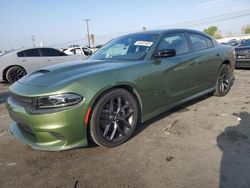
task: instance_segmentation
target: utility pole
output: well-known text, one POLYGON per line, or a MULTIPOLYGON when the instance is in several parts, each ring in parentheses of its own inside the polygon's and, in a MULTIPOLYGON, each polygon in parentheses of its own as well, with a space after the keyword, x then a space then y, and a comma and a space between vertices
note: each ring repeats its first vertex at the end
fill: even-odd
POLYGON ((31 36, 31 40, 32 40, 33 47, 35 47, 35 42, 36 36, 31 36))
POLYGON ((84 19, 85 22, 86 20, 87 32, 88 46, 91 47, 90 41, 89 28, 88 22, 92 20, 89 19, 84 19))

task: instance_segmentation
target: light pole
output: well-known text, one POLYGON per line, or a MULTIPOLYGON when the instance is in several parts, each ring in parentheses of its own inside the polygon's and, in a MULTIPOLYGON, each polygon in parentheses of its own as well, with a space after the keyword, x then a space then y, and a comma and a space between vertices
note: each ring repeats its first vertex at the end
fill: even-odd
POLYGON ((33 36, 32 34, 31 38, 33 46, 34 48, 35 46, 35 42, 36 36, 33 36))
POLYGON ((85 22, 86 20, 87 32, 87 36, 89 48, 90 46, 91 48, 90 44, 90 40, 89 31, 89 27, 88 22, 92 20, 89 19, 84 19, 85 22))

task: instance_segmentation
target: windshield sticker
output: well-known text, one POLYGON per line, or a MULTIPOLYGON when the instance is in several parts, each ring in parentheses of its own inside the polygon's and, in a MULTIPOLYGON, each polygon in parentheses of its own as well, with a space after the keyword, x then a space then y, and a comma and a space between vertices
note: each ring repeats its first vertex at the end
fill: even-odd
POLYGON ((133 44, 139 46, 143 46, 150 47, 153 43, 154 42, 146 41, 137 41, 133 44))

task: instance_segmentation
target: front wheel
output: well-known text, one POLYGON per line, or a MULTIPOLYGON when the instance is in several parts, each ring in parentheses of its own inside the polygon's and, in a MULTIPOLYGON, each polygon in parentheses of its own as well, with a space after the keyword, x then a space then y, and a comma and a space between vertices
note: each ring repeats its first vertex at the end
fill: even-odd
POLYGON ((230 67, 227 65, 223 64, 220 69, 216 83, 214 95, 219 96, 225 96, 229 91, 231 87, 231 76, 230 67))
POLYGON ((21 67, 17 66, 12 66, 14 67, 10 67, 6 72, 6 73, 5 77, 8 82, 11 83, 11 84, 15 82, 21 78, 26 75, 26 71, 21 67))
POLYGON ((128 140, 134 131, 138 121, 138 106, 136 101, 134 97, 131 93, 124 89, 115 89, 110 91, 103 94, 97 102, 93 109, 89 125, 90 127, 90 134, 95 143, 101 146, 108 147, 114 147, 123 143, 128 140))

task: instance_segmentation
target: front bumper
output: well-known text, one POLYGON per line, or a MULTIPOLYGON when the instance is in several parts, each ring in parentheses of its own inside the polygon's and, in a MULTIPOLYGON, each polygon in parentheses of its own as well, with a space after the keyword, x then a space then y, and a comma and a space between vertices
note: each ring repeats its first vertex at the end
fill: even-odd
POLYGON ((47 150, 52 151, 65 150, 73 148, 86 146, 88 144, 87 139, 87 127, 84 123, 84 109, 83 104, 78 105, 64 110, 52 113, 51 112, 46 114, 45 113, 35 114, 31 113, 26 107, 9 97, 6 105, 10 116, 14 121, 11 125, 10 129, 12 133, 16 138, 22 142, 31 146, 32 148, 40 150, 47 150))
POLYGON ((236 59, 236 63, 235 67, 238 68, 250 68, 250 59, 236 59))

